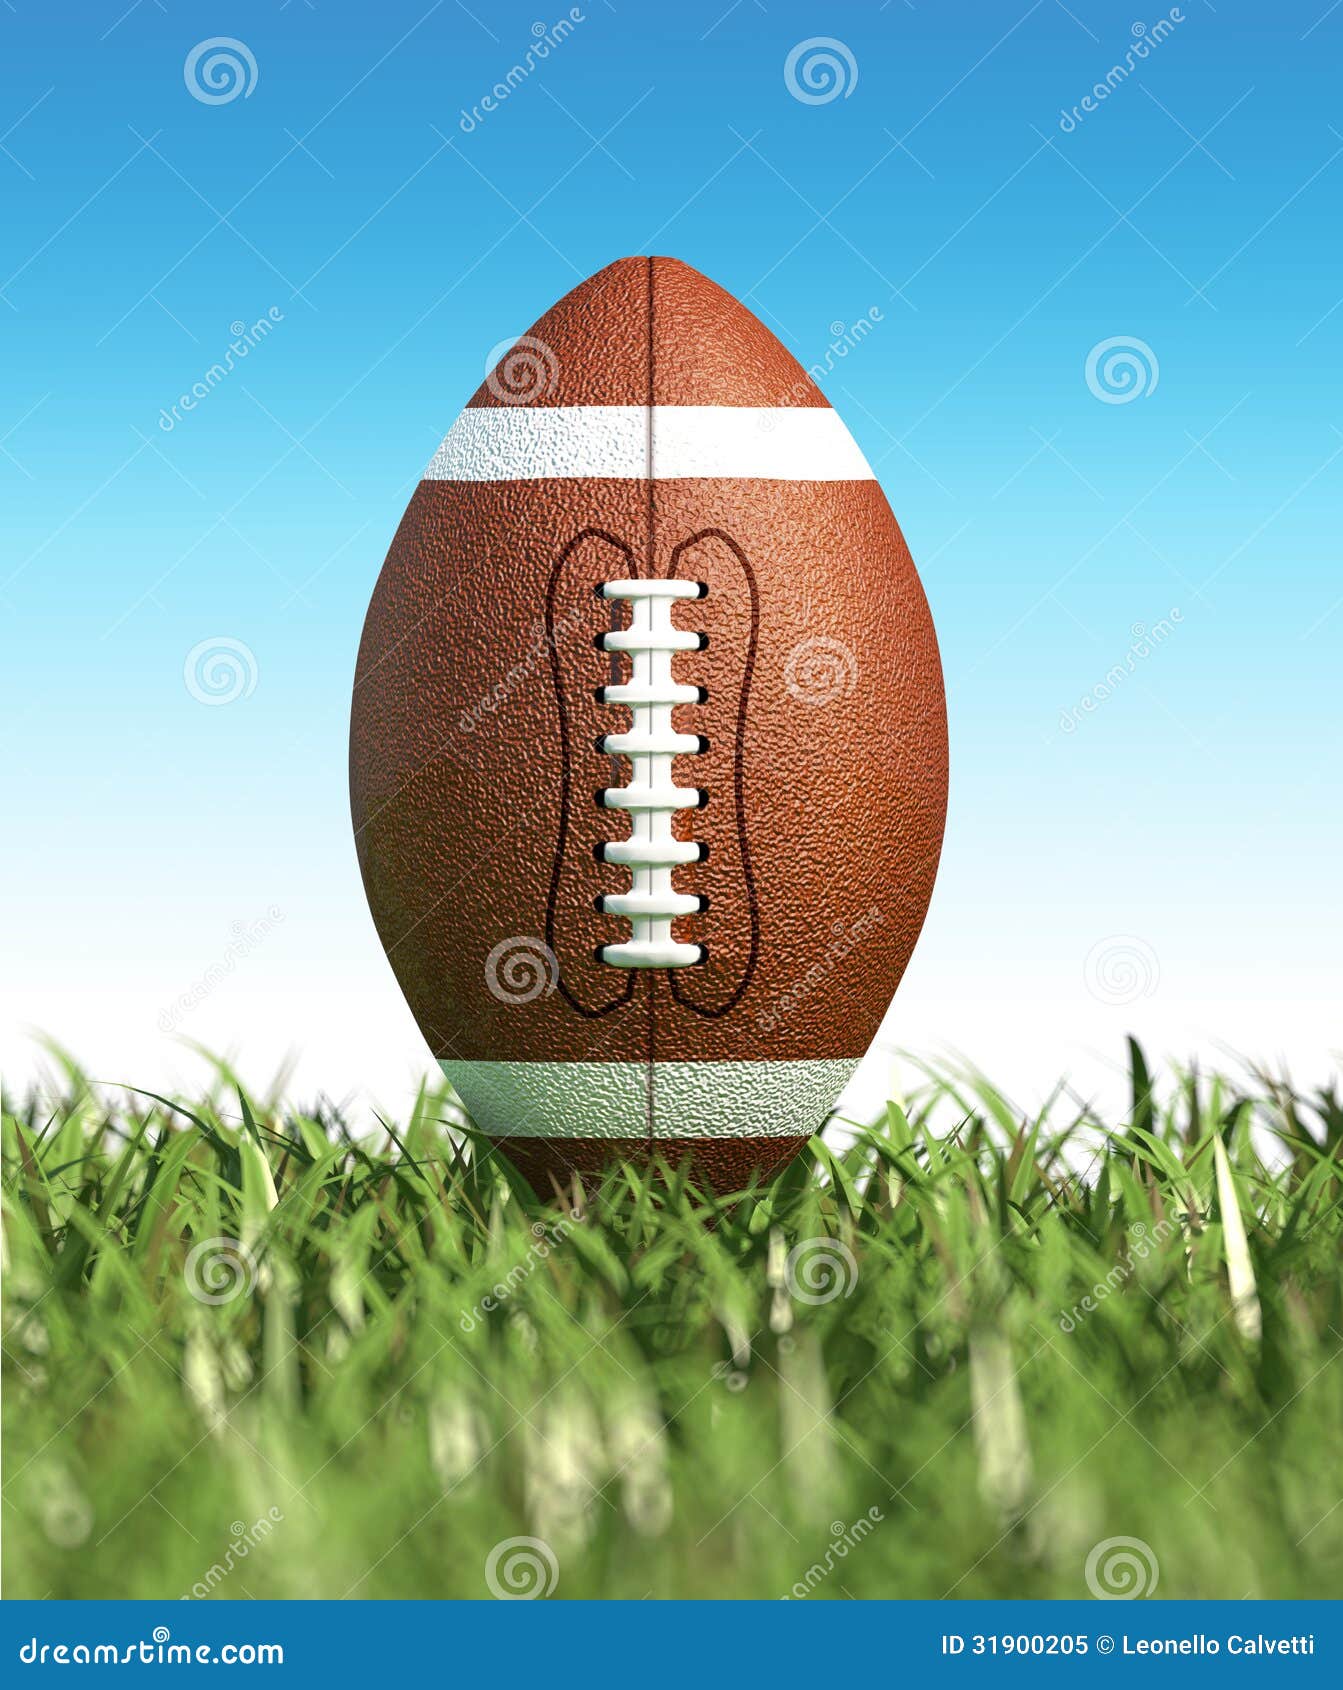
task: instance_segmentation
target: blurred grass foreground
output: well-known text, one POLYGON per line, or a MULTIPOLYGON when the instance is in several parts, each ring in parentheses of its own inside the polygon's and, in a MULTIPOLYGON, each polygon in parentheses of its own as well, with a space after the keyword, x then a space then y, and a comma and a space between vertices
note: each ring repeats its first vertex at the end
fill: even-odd
POLYGON ((1024 1119, 982 1076, 938 1069, 840 1153, 820 1142, 773 1186, 713 1199, 678 1172, 614 1168, 600 1186, 545 1203, 515 1185, 446 1092, 425 1093, 400 1125, 250 1097, 224 1068, 207 1097, 169 1100, 91 1085, 75 1067, 4 1115, 4 1583, 9 1597, 745 1597, 1332 1596, 1343 1582, 1342 1106, 1332 1089, 1306 1098, 1270 1075, 1152 1074, 1134 1044, 1127 1118, 1108 1124, 1061 1086, 1039 1116, 1024 1119))

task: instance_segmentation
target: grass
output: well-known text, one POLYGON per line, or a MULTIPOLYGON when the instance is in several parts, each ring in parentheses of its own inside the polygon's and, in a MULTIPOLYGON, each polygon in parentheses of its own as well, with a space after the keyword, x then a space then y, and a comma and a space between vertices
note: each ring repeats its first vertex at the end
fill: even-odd
POLYGON ((840 1156, 820 1146, 773 1186, 725 1201, 698 1195, 682 1176, 620 1170, 564 1208, 509 1191, 503 1166, 475 1142, 448 1094, 426 1093, 399 1127, 250 1099, 223 1068, 209 1096, 189 1102, 92 1087, 77 1070, 4 1117, 5 1592, 12 1597, 478 1597, 531 1582, 561 1597, 1065 1597, 1128 1581, 1163 1597, 1329 1597, 1343 1578, 1342 1106, 1332 1091, 1306 1098, 1267 1076, 1151 1075, 1134 1045, 1128 1118, 1108 1128, 1062 1087, 1039 1117, 1024 1120, 982 1076, 936 1070, 840 1156))

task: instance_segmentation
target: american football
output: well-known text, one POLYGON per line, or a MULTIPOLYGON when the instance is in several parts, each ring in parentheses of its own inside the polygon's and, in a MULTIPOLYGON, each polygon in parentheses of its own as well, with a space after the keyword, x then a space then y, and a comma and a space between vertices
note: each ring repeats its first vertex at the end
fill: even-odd
POLYGON ((926 599, 900 531, 867 461, 814 380, 751 311, 706 277, 673 258, 626 257, 568 293, 506 350, 445 436, 410 501, 374 590, 357 659, 351 730, 351 794, 359 862, 376 929, 423 1035, 475 1122, 541 1195, 616 1158, 665 1159, 722 1193, 776 1172, 817 1132, 876 1034, 914 948, 933 890, 947 802, 946 714, 939 655, 926 599))

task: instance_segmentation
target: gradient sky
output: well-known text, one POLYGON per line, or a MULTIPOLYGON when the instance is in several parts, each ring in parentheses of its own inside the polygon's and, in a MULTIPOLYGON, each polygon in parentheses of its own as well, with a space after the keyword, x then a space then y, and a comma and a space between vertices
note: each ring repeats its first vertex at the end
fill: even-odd
POLYGON ((496 348, 613 256, 650 250, 683 257, 740 296, 810 365, 864 317, 872 328, 822 381, 881 477, 923 575, 942 643, 951 716, 952 797, 943 867, 929 921, 887 1030, 894 1046, 966 1052, 1026 1099, 1069 1071, 1085 1089, 1109 1087, 1130 1028, 1158 1054, 1289 1058, 1299 1079, 1323 1078, 1338 1034, 1339 700, 1343 125, 1336 118, 1343 6, 1190 1, 1172 10, 1071 0, 976 4, 584 3, 569 35, 489 113, 479 103, 566 8, 477 3, 6 3, 0 11, 0 451, 8 748, 6 1052, 15 1079, 37 1059, 21 1028, 50 1032, 104 1078, 158 1086, 201 1073, 182 1037, 232 1052, 258 1086, 292 1049, 298 1092, 370 1093, 395 1110, 430 1063, 373 935, 356 869, 345 788, 349 692, 364 607, 410 489, 496 348), (174 409, 247 324, 267 329, 193 410, 174 409), (241 82, 212 85, 197 44, 228 36, 241 82))

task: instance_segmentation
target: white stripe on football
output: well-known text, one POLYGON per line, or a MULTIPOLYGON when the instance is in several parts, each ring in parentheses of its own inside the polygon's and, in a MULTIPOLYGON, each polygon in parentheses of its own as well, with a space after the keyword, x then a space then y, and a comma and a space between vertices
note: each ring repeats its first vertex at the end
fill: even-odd
POLYGON ((425 472, 424 479, 475 482, 577 478, 655 479, 732 478, 784 481, 865 481, 873 479, 871 468, 836 412, 830 407, 778 407, 658 406, 650 409, 642 406, 470 407, 458 417, 425 472))

